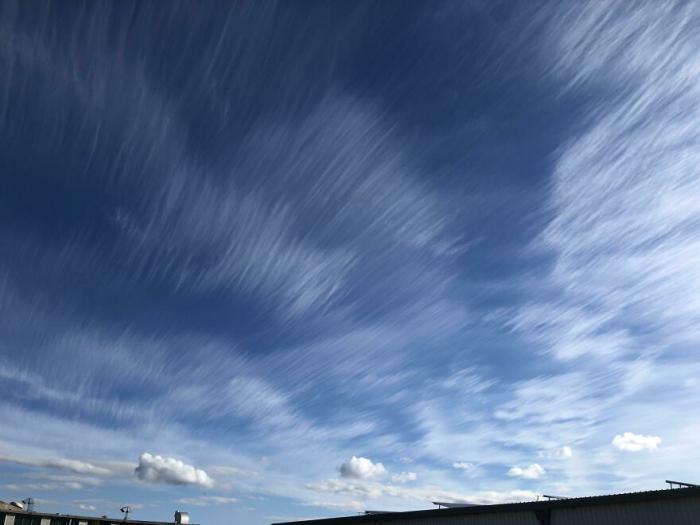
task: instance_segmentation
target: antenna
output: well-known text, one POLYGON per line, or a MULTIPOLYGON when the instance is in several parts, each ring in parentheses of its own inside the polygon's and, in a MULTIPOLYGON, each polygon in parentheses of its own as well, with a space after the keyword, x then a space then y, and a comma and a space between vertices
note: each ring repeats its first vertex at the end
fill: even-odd
POLYGON ((665 480, 665 482, 669 485, 669 489, 680 488, 685 488, 700 487, 700 485, 682 482, 669 480, 665 480))
POLYGON ((29 512, 33 512, 34 500, 32 497, 25 498, 27 499, 22 500, 22 502, 25 506, 26 511, 29 512))
POLYGON ((551 495, 544 495, 543 493, 542 497, 547 499, 549 501, 554 500, 558 500, 569 499, 566 497, 557 496, 551 495))
POLYGON ((124 512, 124 521, 127 521, 129 513, 131 512, 131 510, 130 506, 127 505, 120 508, 120 510, 123 514, 124 512))

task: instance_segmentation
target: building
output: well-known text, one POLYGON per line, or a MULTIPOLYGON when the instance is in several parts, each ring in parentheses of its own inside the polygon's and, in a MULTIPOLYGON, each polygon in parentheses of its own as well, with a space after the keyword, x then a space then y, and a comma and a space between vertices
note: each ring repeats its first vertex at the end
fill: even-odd
MULTIPOLYGON (((589 497, 555 499, 547 501, 488 505, 469 505, 410 512, 371 512, 363 515, 295 522, 294 525, 700 525, 700 487, 683 488, 589 497)), ((291 523, 281 523, 276 525, 291 525, 291 523)))
POLYGON ((146 521, 119 518, 109 518, 105 516, 101 517, 61 514, 57 514, 29 511, 23 509, 21 504, 0 502, 0 525, 126 525, 196 525, 194 524, 189 524, 189 517, 187 513, 175 512, 175 520, 168 522, 146 521))

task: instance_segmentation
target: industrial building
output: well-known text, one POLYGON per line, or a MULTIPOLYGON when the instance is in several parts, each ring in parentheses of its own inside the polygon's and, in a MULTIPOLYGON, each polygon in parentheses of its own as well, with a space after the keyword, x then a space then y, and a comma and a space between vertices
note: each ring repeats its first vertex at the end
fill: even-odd
POLYGON ((700 487, 691 486, 683 488, 588 497, 562 498, 532 502, 488 505, 444 504, 449 508, 404 512, 368 512, 363 515, 295 522, 274 525, 362 525, 700 525, 700 487))
POLYGON ((189 523, 189 517, 187 513, 176 511, 174 520, 169 522, 145 521, 120 518, 109 518, 105 516, 101 517, 45 513, 26 510, 21 503, 7 503, 0 501, 0 525, 195 525, 189 523))

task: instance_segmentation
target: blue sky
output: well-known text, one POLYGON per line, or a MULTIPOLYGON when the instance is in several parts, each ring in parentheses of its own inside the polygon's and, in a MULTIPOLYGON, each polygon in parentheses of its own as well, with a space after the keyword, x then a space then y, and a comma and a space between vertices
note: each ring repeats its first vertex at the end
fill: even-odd
POLYGON ((0 10, 0 388, 0 500, 35 497, 41 510, 116 515, 121 505, 132 505, 134 518, 168 520, 176 508, 189 510, 195 522, 252 524, 346 514, 367 509, 428 509, 432 500, 491 502, 527 500, 543 493, 577 495, 661 488, 665 478, 697 481, 700 386, 700 236, 698 4, 690 2, 358 2, 263 3, 1 2, 0 10))

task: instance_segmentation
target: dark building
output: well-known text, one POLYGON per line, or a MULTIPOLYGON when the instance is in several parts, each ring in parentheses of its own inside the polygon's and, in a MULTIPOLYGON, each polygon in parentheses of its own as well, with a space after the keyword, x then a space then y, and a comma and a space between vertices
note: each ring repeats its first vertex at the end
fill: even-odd
MULTIPOLYGON (((293 525, 700 525, 700 487, 683 488, 599 496, 561 499, 521 503, 486 505, 471 505, 429 510, 404 512, 373 512, 363 515, 297 522, 293 525)), ((285 523, 276 525, 292 525, 285 523)))
POLYGON ((0 502, 0 525, 196 525, 194 524, 189 524, 189 516, 185 513, 176 512, 175 519, 169 522, 147 521, 118 518, 114 518, 60 514, 56 514, 28 511, 24 509, 18 504, 0 502))

